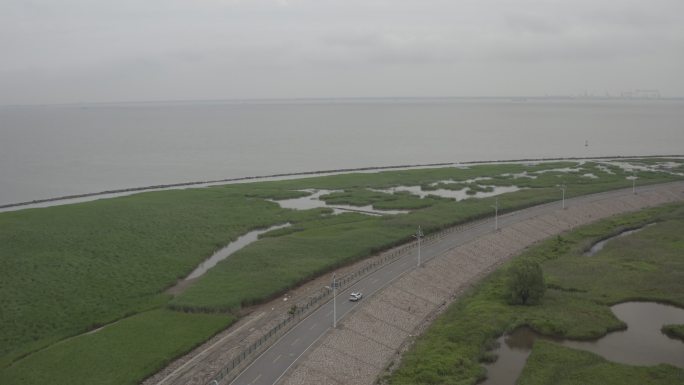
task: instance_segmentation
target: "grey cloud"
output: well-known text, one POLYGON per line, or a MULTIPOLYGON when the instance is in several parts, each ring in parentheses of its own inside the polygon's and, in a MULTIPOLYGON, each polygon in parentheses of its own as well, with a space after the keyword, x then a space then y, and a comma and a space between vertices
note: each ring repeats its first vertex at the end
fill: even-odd
POLYGON ((680 0, 458 0, 205 0, 201 1, 167 0, 134 1, 76 0, 51 1, 13 0, 0 2, 0 104, 84 101, 196 98, 288 97, 402 95, 491 95, 549 93, 567 93, 578 84, 599 88, 627 88, 635 78, 645 87, 661 88, 664 95, 684 94, 679 68, 684 67, 684 3, 680 0), (550 75, 564 73, 564 78, 550 75))
POLYGON ((514 33, 531 34, 535 35, 556 36, 561 35, 565 30, 563 23, 556 19, 550 19, 548 15, 544 15, 529 13, 516 13, 505 18, 505 27, 510 31, 514 33))

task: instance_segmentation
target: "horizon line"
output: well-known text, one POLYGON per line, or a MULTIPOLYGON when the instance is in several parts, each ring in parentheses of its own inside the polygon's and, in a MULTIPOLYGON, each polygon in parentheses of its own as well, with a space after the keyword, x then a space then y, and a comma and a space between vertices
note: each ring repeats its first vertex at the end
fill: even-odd
POLYGON ((639 97, 635 96, 603 96, 581 95, 564 95, 537 95, 533 96, 525 95, 497 96, 345 96, 311 97, 231 98, 201 99, 166 99, 119 101, 107 101, 44 103, 0 104, 0 107, 56 107, 79 106, 118 105, 151 104, 164 104, 219 103, 242 104, 275 103, 289 102, 293 103, 310 102, 361 101, 397 101, 420 100, 508 100, 515 101, 538 100, 638 100, 663 101, 684 100, 684 96, 639 97))

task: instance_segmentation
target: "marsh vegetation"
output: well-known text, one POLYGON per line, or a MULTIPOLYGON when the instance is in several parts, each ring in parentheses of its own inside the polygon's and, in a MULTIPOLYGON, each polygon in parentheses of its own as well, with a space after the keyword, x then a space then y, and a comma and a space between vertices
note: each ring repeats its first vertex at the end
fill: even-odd
MULTIPOLYGON (((232 323, 246 307, 275 297, 311 278, 409 240, 418 223, 428 233, 463 222, 491 215, 492 197, 458 200, 432 195, 423 197, 406 192, 388 193, 374 191, 401 186, 423 186, 446 181, 465 181, 484 177, 488 186, 516 186, 522 189, 498 196, 502 212, 559 199, 558 182, 568 184, 567 197, 632 186, 626 177, 632 174, 619 167, 591 162, 560 162, 532 164, 503 164, 334 175, 306 179, 219 186, 208 188, 151 192, 77 204, 0 213, 0 297, 2 301, 0 344, 0 379, 4 383, 37 383, 52 370, 61 371, 63 383, 76 384, 80 379, 105 383, 118 371, 126 372, 119 383, 135 383, 163 364, 232 323), (217 264, 180 295, 173 297, 165 292, 215 252, 247 232, 287 223, 292 226, 272 231, 217 264), (184 324, 190 334, 177 346, 160 345, 142 369, 128 371, 114 364, 122 358, 144 353, 139 336, 164 327, 167 316, 170 324, 184 324), (77 347, 85 356, 98 350, 96 341, 109 329, 124 331, 121 338, 131 344, 113 344, 107 353, 111 366, 96 364, 89 375, 70 377, 68 367, 58 364, 77 347), (370 206, 378 210, 407 210, 407 214, 374 216, 350 212, 335 215, 329 206, 300 210, 282 208, 277 201, 308 196, 308 191, 335 190, 319 198, 329 204, 345 204, 353 207, 370 206), (83 334, 115 321, 119 321, 93 334, 83 334), (587 171, 599 176, 598 180, 582 177, 587 171), (514 174, 535 174, 535 178, 516 178, 514 174), (578 172, 547 171, 568 168, 578 172), (138 314, 154 314, 147 317, 134 317, 138 314)), ((683 177, 666 170, 639 171, 639 185, 679 180, 683 177)), ((650 159, 645 165, 661 164, 650 159)))

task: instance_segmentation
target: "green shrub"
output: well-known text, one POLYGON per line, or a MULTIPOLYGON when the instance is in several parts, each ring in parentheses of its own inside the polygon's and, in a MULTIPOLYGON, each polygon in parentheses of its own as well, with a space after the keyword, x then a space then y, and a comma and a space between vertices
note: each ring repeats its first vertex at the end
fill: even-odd
POLYGON ((545 285, 541 266, 536 262, 525 259, 514 262, 509 269, 508 275, 509 303, 516 305, 531 305, 539 303, 545 292, 545 285))

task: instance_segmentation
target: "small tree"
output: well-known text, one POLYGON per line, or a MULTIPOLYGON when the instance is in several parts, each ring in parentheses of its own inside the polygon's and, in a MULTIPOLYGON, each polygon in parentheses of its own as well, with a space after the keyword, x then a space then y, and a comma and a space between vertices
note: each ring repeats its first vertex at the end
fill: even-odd
POLYGON ((515 305, 530 305, 538 303, 544 295, 545 285, 542 270, 538 263, 530 260, 518 260, 509 268, 508 287, 510 295, 509 302, 515 305))

